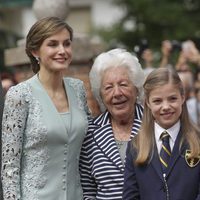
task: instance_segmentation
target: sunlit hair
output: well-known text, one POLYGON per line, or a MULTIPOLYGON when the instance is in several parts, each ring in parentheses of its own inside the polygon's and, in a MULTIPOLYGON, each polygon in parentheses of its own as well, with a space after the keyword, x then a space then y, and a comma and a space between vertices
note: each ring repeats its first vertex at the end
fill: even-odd
POLYGON ((31 28, 28 33, 26 39, 26 53, 28 56, 30 60, 33 72, 36 73, 40 70, 40 67, 37 60, 36 59, 32 54, 33 51, 38 51, 41 46, 44 40, 53 35, 57 33, 63 29, 67 29, 70 35, 70 39, 72 42, 73 36, 73 31, 71 27, 64 21, 57 17, 47 17, 37 21, 31 28))
MULTIPOLYGON (((133 142, 133 146, 137 149, 137 157, 135 161, 136 164, 141 165, 146 163, 150 161, 154 153, 156 143, 154 133, 154 119, 150 109, 147 105, 151 91, 155 89, 163 86, 171 82, 175 87, 179 89, 181 95, 184 97, 184 90, 183 85, 180 78, 175 70, 168 68, 158 68, 149 74, 144 84, 144 92, 145 98, 143 118, 141 128, 138 134, 133 142)), ((200 145, 199 130, 190 122, 186 105, 185 101, 182 106, 182 112, 180 118, 182 139, 181 137, 180 149, 183 142, 188 143, 191 151, 191 157, 195 157, 199 155, 200 151, 200 145)))
POLYGON ((101 83, 104 72, 110 68, 114 68, 112 67, 119 68, 127 68, 129 73, 129 77, 135 87, 137 88, 138 92, 138 96, 137 100, 139 104, 142 100, 143 93, 142 92, 142 86, 144 82, 144 74, 141 66, 138 60, 135 56, 128 52, 124 49, 121 49, 117 48, 119 49, 115 49, 105 52, 102 53, 98 56, 97 56, 94 62, 90 72, 89 75, 91 86, 92 91, 95 98, 99 104, 101 112, 105 111, 105 107, 102 101, 102 99, 100 95, 101 83))

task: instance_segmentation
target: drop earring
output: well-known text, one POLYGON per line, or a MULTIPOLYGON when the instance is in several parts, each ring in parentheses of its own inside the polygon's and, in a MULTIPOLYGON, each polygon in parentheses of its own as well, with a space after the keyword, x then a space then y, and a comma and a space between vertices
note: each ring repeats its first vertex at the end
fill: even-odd
POLYGON ((35 57, 36 60, 39 66, 40 62, 39 57, 35 57))

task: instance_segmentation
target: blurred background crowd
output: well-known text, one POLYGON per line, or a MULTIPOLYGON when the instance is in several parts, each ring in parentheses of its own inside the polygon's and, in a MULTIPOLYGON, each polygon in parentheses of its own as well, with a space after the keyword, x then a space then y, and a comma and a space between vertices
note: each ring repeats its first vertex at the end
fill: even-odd
POLYGON ((72 64, 70 68, 65 74, 79 78, 84 81, 88 94, 88 103, 94 116, 99 113, 99 109, 90 91, 90 87, 88 75, 94 59, 98 54, 109 49, 118 47, 127 49, 138 57, 141 63, 146 75, 155 68, 162 67, 172 67, 176 69, 184 83, 185 88, 187 95, 187 102, 192 119, 196 124, 200 125, 200 29, 199 25, 200 17, 200 2, 197 0, 161 0, 163 1, 149 0, 132 1, 124 0, 50 0, 0 0, 0 69, 2 84, 5 94, 9 87, 29 78, 33 75, 30 68, 30 64, 24 50, 25 38, 27 31, 36 20, 43 17, 51 15, 55 15, 64 19, 73 27, 75 36, 73 43, 74 55, 72 64))

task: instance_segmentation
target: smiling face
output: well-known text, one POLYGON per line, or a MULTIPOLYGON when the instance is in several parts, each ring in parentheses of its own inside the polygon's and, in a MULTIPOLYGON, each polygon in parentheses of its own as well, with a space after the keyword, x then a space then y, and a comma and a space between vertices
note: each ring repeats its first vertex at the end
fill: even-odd
POLYGON ((64 28, 65 29, 63 29, 57 33, 45 39, 40 47, 38 51, 33 52, 34 57, 39 57, 40 63, 40 69, 42 69, 46 71, 61 71, 67 69, 72 59, 72 49, 71 45, 70 34, 68 30, 64 28))
POLYGON ((127 68, 123 68, 117 67, 119 68, 110 68, 104 72, 102 79, 100 92, 101 94, 102 100, 105 106, 113 118, 117 119, 121 119, 120 118, 125 120, 131 118, 129 117, 133 117, 135 105, 137 94, 137 88, 134 86, 129 77, 128 69, 127 68))
POLYGON ((157 123, 162 127, 166 129, 167 129, 173 126, 179 119, 182 112, 182 106, 185 100, 185 97, 181 95, 180 90, 177 86, 171 83, 164 84, 166 85, 156 87, 152 90, 150 91, 149 96, 147 103, 148 106, 151 111, 154 118, 157 123))

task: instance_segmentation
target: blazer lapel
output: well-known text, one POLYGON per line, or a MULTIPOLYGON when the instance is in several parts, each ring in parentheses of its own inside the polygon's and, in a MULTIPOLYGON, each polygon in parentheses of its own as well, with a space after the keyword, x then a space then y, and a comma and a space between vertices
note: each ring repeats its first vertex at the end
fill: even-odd
POLYGON ((154 148, 154 153, 153 157, 151 161, 151 163, 155 171, 161 179, 163 179, 163 175, 160 161, 158 153, 157 147, 154 148))
MULTIPOLYGON (((93 123, 97 126, 96 130, 94 132, 94 139, 99 147, 106 157, 112 161, 121 171, 123 174, 124 170, 124 167, 122 162, 121 159, 118 148, 117 147, 116 142, 114 137, 112 128, 108 111, 105 112, 98 117, 94 119, 93 123)), ((132 128, 130 139, 131 140, 137 133, 140 127, 142 118, 142 113, 143 109, 140 105, 136 104, 135 114, 134 118, 134 122, 132 128)))
POLYGON ((109 120, 109 116, 108 112, 106 112, 104 113, 94 120, 94 123, 98 123, 98 128, 94 132, 94 139, 96 144, 102 152, 110 161, 114 163, 114 165, 118 167, 122 173, 124 171, 123 166, 119 152, 115 141, 111 124, 109 120))
POLYGON ((169 165, 169 167, 166 173, 166 176, 168 176, 170 172, 173 168, 173 167, 177 161, 180 157, 182 153, 185 149, 186 148, 185 145, 180 149, 179 147, 180 147, 181 134, 180 131, 175 142, 171 157, 170 158, 168 167, 169 165))

